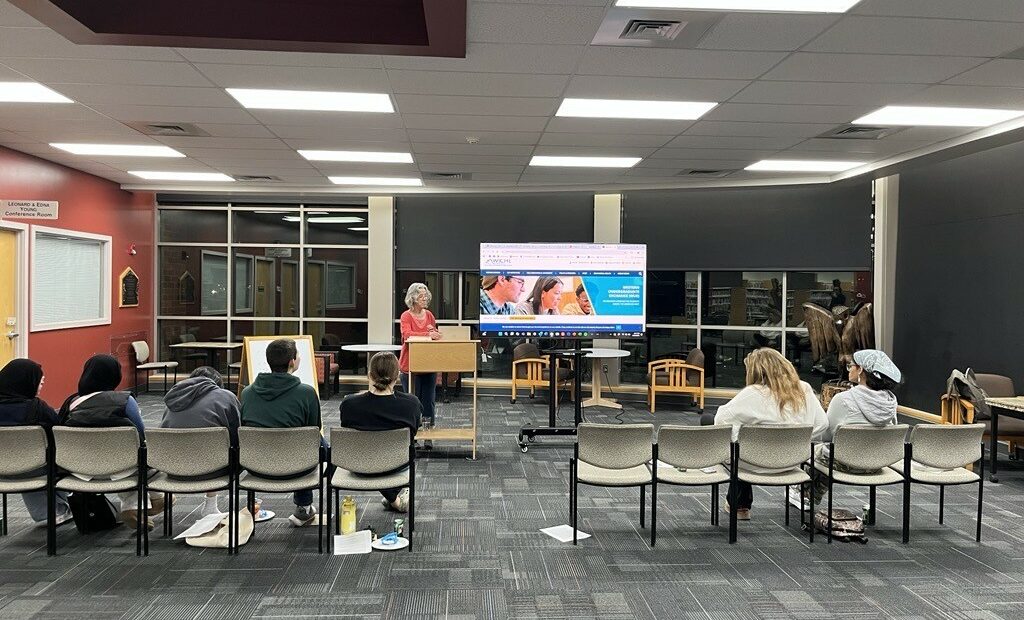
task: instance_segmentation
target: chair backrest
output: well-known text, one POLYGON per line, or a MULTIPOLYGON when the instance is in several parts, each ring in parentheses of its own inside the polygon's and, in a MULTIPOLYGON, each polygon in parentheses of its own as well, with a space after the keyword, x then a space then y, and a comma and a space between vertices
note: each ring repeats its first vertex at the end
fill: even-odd
POLYGON ((685 360, 687 364, 703 368, 705 364, 705 358, 704 353, 700 349, 694 348, 687 355, 685 360))
POLYGON ((133 341, 131 344, 135 354, 136 362, 140 364, 147 362, 150 354, 150 350, 148 344, 144 341, 133 341))
POLYGON ((889 425, 880 427, 868 424, 852 424, 838 428, 833 439, 834 445, 835 461, 859 470, 876 470, 901 461, 904 457, 904 446, 909 425, 889 425))
POLYGON ((52 430, 54 438, 56 465, 69 472, 95 477, 108 477, 118 473, 137 468, 138 462, 139 434, 135 427, 82 428, 78 427, 55 426, 52 430))
POLYGON ((732 426, 696 426, 662 425, 658 431, 657 439, 659 460, 677 467, 688 469, 700 469, 729 461, 731 457, 732 426))
POLYGON ((443 326, 438 326, 438 331, 442 334, 442 338, 446 340, 453 340, 457 341, 462 340, 469 340, 471 336, 471 331, 469 326, 443 326))
POLYGON ((197 340, 195 335, 191 333, 182 333, 180 336, 180 341, 183 343, 196 342, 197 340))
POLYGON ((182 477, 194 477, 206 475, 221 471, 229 466, 230 437, 228 429, 223 427, 166 429, 150 429, 146 431, 147 463, 149 467, 173 476, 182 477))
POLYGON ((976 373, 975 379, 979 387, 981 387, 989 397, 1009 397, 1016 396, 1015 387, 1011 378, 1003 375, 976 373))
POLYGON ((611 469, 624 469, 643 464, 651 460, 652 452, 653 424, 601 424, 585 423, 579 425, 577 435, 580 460, 595 466, 611 469))
POLYGON ((528 358, 541 358, 540 351, 537 345, 533 343, 527 342, 526 343, 522 343, 516 346, 513 351, 513 361, 528 358))
POLYGON ((15 476, 36 470, 46 465, 47 436, 45 430, 39 426, 13 426, 9 427, 0 427, 0 452, 3 456, 0 460, 0 476, 15 476))
POLYGON ((385 473, 399 468, 408 463, 411 440, 410 429, 406 428, 380 431, 363 431, 346 428, 331 428, 331 464, 356 473, 370 475, 385 473))
POLYGON ((965 466, 981 458, 982 452, 981 443, 985 429, 985 424, 953 425, 919 424, 913 427, 910 435, 913 451, 913 459, 924 465, 944 469, 951 469, 965 466))
POLYGON ((318 466, 319 462, 320 431, 317 427, 273 428, 243 427, 238 428, 239 467, 260 475, 287 477, 302 474, 318 466))
POLYGON ((765 425, 741 425, 738 438, 740 446, 740 460, 755 467, 769 469, 783 469, 795 467, 810 458, 810 445, 813 429, 810 425, 765 425))

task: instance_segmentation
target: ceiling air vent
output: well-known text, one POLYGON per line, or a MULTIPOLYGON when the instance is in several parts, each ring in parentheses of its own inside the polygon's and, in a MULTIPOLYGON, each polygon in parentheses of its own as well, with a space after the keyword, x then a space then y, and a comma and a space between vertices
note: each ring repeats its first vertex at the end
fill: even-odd
POLYGON ((662 40, 674 40, 682 31, 686 24, 680 21, 670 20, 632 19, 626 25, 620 36, 621 39, 662 40))
POLYGON ((445 181, 458 181, 471 180, 472 176, 472 173, 450 172, 446 172, 442 173, 425 173, 421 176, 424 180, 445 181))
POLYGON ((680 176, 694 178, 723 178, 737 171, 734 169, 687 169, 678 173, 677 176, 680 176))
POLYGON ((817 136, 820 138, 827 139, 846 139, 869 140, 878 140, 896 133, 901 128, 890 127, 859 125, 846 125, 817 136))
POLYGON ((146 135, 157 136, 210 137, 209 133, 190 123, 168 122, 134 122, 127 125, 146 135))
POLYGON ((253 182, 257 183, 274 182, 282 182, 281 178, 275 176, 265 175, 233 175, 234 179, 239 182, 253 182))
POLYGON ((629 8, 614 7, 609 9, 604 19, 591 43, 595 45, 683 49, 695 49, 703 38, 722 18, 725 13, 719 12, 685 11, 629 8))

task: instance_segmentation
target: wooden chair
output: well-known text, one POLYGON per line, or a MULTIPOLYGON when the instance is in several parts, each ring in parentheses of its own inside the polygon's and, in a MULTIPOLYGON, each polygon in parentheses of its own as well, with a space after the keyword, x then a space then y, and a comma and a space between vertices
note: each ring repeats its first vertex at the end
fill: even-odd
POLYGON ((328 351, 314 351, 315 362, 318 381, 323 384, 327 395, 327 399, 331 398, 334 394, 340 391, 340 366, 335 359, 335 353, 328 351))
MULTIPOLYGON (((940 404, 940 415, 942 424, 951 424, 955 425, 975 423, 975 416, 976 410, 973 403, 967 399, 951 397, 943 394, 940 404)), ((998 441, 1008 441, 1008 452, 1011 457, 1015 457, 1018 446, 1024 445, 1024 421, 1007 416, 1000 416, 998 441)), ((978 373, 975 377, 979 386, 991 397, 1012 397, 1017 395, 1011 378, 1000 375, 978 373)), ((984 435, 985 442, 990 439, 991 420, 976 420, 985 424, 986 428, 984 435)))
POLYGON ((705 376, 704 363, 704 353, 699 349, 692 349, 684 360, 673 358, 653 361, 648 364, 648 399, 650 413, 655 413, 655 404, 656 394, 660 392, 665 393, 689 394, 702 413, 704 409, 705 394, 704 383, 705 376))
MULTIPOLYGON (((512 388, 511 403, 515 404, 517 396, 517 388, 530 387, 530 398, 534 398, 536 387, 546 388, 550 386, 550 356, 541 356, 539 349, 535 343, 523 343, 516 346, 513 351, 512 376, 512 388)), ((568 386, 571 397, 576 398, 574 393, 572 368, 563 368, 556 361, 556 381, 558 386, 568 386)), ((557 393, 553 397, 557 403, 557 393)))

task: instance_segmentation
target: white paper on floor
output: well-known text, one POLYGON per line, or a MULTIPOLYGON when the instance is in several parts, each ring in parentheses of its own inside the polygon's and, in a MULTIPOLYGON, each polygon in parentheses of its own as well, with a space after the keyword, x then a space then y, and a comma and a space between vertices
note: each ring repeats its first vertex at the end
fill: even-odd
POLYGON ((334 536, 334 555, 363 554, 368 554, 372 552, 371 542, 372 542, 370 530, 362 530, 346 535, 338 535, 334 536))
POLYGON ((197 522, 174 538, 175 540, 199 536, 212 531, 216 528, 227 515, 220 513, 207 515, 198 520, 197 522))
MULTIPOLYGON (((560 525, 541 529, 540 531, 545 534, 554 538, 560 542, 571 542, 573 539, 573 528, 569 525, 560 525)), ((577 540, 588 539, 591 535, 580 530, 577 530, 577 540)))

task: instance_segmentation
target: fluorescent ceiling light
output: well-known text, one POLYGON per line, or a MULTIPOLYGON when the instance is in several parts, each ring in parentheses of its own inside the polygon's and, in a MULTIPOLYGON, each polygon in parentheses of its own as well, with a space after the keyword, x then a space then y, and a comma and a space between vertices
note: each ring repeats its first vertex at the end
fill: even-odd
POLYGON ((887 106, 854 121, 854 124, 872 124, 922 126, 987 127, 1024 115, 1024 110, 917 106, 887 106))
POLYGON ((78 155, 117 156, 183 158, 185 155, 167 146, 141 145, 90 144, 70 143, 50 143, 52 147, 78 155))
POLYGON ((623 7, 662 9, 674 9, 732 11, 783 12, 825 13, 844 13, 861 1, 859 0, 617 0, 616 6, 623 7))
POLYGON ((349 151, 338 150, 298 150, 299 154, 309 161, 367 162, 380 163, 414 163, 411 153, 392 152, 349 151))
POLYGON ((416 178, 388 177, 360 177, 338 176, 328 177, 332 183, 341 185, 380 186, 423 186, 422 179, 416 178))
POLYGON ((796 172, 841 172, 864 165, 866 162, 826 160, 763 160, 746 167, 745 169, 751 171, 796 172))
POLYGON ((356 232, 368 232, 369 228, 370 227, 350 227, 348 230, 356 232))
POLYGON ((312 217, 308 218, 308 222, 312 223, 333 224, 348 224, 361 223, 365 220, 361 218, 353 216, 319 216, 317 217, 312 217))
POLYGON ((194 172, 145 171, 129 171, 129 174, 148 180, 179 181, 225 182, 234 182, 233 178, 227 175, 220 173, 194 172))
POLYGON ((0 82, 0 102, 48 103, 73 103, 72 100, 41 84, 34 82, 0 82))
POLYGON ((227 88, 226 91, 246 108, 263 109, 332 111, 393 113, 394 111, 389 94, 342 92, 286 90, 227 88))
POLYGON ((687 120, 697 120, 719 104, 712 102, 663 101, 565 98, 555 116, 570 117, 687 120))
POLYGON ((638 157, 587 157, 565 156, 534 156, 530 162, 529 166, 558 167, 583 167, 606 168, 631 168, 642 160, 638 157))

